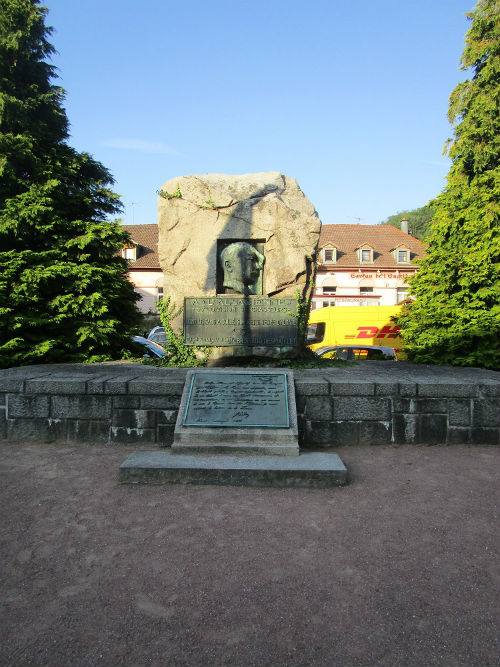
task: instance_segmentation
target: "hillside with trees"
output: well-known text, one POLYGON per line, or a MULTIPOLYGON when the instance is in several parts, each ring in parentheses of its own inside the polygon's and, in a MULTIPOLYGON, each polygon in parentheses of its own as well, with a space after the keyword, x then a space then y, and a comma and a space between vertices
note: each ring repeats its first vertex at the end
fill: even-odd
POLYGON ((379 224, 384 224, 391 225, 400 229, 401 227, 401 219, 405 217, 408 221, 408 228, 411 235, 425 242, 426 237, 430 234, 431 221, 434 214, 434 208, 428 205, 416 209, 404 211, 400 211, 395 214, 390 216, 379 224))
POLYGON ((20 364, 71 361, 90 361, 121 356, 129 344, 130 329, 139 319, 133 287, 126 279, 127 263, 117 253, 127 236, 116 222, 107 219, 122 208, 117 196, 111 191, 113 180, 106 168, 86 153, 79 153, 68 145, 68 121, 63 107, 64 91, 52 83, 56 69, 46 61, 54 50, 48 39, 52 29, 45 26, 46 9, 36 0, 0 0, 0 366, 11 366, 20 364))
POLYGON ((453 137, 448 143, 447 150, 452 162, 445 189, 432 203, 435 210, 431 235, 428 239, 428 255, 420 264, 420 270, 411 283, 411 292, 417 298, 399 320, 410 358, 419 362, 443 363, 500 369, 500 0, 480 0, 468 17, 472 22, 467 35, 461 62, 462 69, 471 70, 472 78, 458 84, 450 96, 449 119, 454 128, 453 137))

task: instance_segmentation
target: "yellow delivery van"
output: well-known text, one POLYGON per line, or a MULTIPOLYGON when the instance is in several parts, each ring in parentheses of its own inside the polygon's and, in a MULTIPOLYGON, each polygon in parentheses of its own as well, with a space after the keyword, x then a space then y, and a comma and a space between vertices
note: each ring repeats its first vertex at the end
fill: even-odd
POLYGON ((333 306, 312 310, 310 314, 308 326, 307 343, 312 350, 328 346, 344 345, 381 346, 394 348, 399 359, 403 358, 402 348, 403 343, 399 333, 399 327, 390 319, 401 312, 401 305, 391 306, 333 306))

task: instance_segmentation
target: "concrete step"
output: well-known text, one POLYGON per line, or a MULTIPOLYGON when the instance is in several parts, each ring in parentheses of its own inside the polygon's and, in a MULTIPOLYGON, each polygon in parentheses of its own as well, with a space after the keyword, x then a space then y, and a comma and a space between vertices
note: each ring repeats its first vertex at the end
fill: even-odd
POLYGON ((119 469, 119 481, 123 483, 138 484, 162 484, 167 483, 224 485, 245 486, 323 488, 335 486, 345 486, 348 482, 348 471, 337 454, 330 452, 304 452, 297 456, 275 456, 271 455, 255 456, 201 455, 187 455, 174 453, 169 450, 159 450, 149 451, 139 450, 127 458, 119 469))

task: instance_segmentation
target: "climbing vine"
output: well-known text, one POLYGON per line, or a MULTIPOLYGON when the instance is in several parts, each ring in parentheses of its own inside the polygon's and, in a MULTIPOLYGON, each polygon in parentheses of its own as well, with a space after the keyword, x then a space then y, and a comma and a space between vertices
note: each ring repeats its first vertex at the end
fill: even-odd
POLYGON ((165 189, 165 191, 161 189, 156 191, 159 196, 165 199, 169 200, 175 198, 182 198, 182 194, 181 194, 179 185, 177 182, 177 185, 176 190, 172 193, 168 193, 165 189))
POLYGON ((167 340, 165 348, 166 354, 159 360, 145 359, 144 362, 150 365, 173 367, 198 367, 206 365, 210 352, 211 348, 205 347, 195 349, 199 352, 199 357, 194 348, 185 344, 182 330, 179 335, 172 327, 172 321, 182 313, 184 307, 177 307, 175 303, 171 301, 171 297, 167 297, 158 303, 158 311, 160 316, 160 320, 164 328, 166 334, 167 340))

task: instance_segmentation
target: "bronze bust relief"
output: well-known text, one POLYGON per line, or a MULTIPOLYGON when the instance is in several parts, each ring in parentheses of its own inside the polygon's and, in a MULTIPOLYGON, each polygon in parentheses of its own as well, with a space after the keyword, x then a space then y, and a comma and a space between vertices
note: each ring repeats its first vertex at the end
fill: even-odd
POLYGON ((251 244, 243 241, 232 243, 224 248, 220 253, 219 259, 223 270, 223 287, 245 295, 262 294, 262 272, 265 260, 265 256, 261 253, 251 244))

